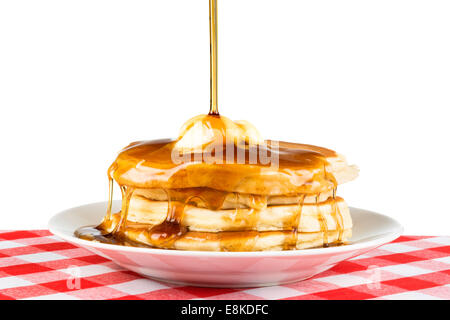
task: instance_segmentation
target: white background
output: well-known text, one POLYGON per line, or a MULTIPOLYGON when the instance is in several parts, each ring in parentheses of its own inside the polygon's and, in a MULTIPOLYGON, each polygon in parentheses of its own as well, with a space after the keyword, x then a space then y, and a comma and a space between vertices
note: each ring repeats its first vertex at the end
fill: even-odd
MULTIPOLYGON (((253 122, 266 138, 316 144, 332 148, 346 155, 350 163, 358 164, 362 173, 357 180, 339 188, 339 193, 350 205, 384 213, 397 219, 404 225, 407 234, 450 234, 449 184, 450 180, 449 122, 450 96, 450 2, 446 0, 309 1, 289 0, 221 0, 219 4, 219 108, 222 114, 234 119, 245 119, 253 122)), ((107 168, 121 148, 135 140, 175 137, 184 121, 195 115, 207 112, 209 107, 209 38, 207 0, 134 1, 90 0, 0 0, 0 118, 1 154, 0 161, 1 229, 43 228, 51 216, 62 209, 107 199, 107 168)))

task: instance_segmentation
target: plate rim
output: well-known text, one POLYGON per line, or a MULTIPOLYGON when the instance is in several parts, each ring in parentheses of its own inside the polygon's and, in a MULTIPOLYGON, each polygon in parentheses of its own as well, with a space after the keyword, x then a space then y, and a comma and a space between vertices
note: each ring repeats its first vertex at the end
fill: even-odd
POLYGON ((75 210, 85 207, 97 205, 106 204, 106 201, 99 201, 66 209, 52 216, 48 223, 48 228, 51 233, 67 242, 78 244, 79 246, 118 251, 161 255, 211 257, 231 258, 238 257, 251 257, 256 258, 265 257, 304 256, 321 254, 340 253, 349 252, 361 249, 370 248, 374 248, 390 242, 396 239, 403 234, 404 228, 398 221, 388 216, 365 209, 353 207, 349 207, 350 211, 355 210, 363 211, 373 215, 377 215, 389 220, 396 226, 392 231, 379 235, 375 239, 363 241, 358 243, 352 243, 344 246, 340 246, 324 248, 314 248, 298 250, 270 251, 255 251, 233 252, 209 251, 181 250, 173 250, 153 248, 137 247, 122 246, 110 244, 95 242, 78 238, 72 235, 70 236, 65 232, 60 230, 57 226, 56 220, 61 216, 75 210))

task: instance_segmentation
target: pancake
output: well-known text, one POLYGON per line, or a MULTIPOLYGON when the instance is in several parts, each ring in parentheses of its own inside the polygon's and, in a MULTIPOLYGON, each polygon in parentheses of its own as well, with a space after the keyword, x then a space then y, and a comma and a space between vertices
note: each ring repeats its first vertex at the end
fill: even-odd
MULTIPOLYGON (((272 231, 296 228, 301 232, 318 232, 322 230, 321 219, 323 219, 327 230, 336 230, 340 228, 348 229, 352 227, 351 219, 348 207, 343 199, 337 197, 336 201, 332 200, 316 204, 267 206, 261 209, 241 209, 211 210, 190 205, 185 206, 181 225, 191 231, 208 232, 253 230, 258 231, 272 231)), ((154 225, 159 225, 166 220, 169 205, 167 201, 154 201, 138 197, 133 197, 130 202, 127 219, 132 222, 154 225)))
POLYGON ((188 231, 181 236, 165 242, 152 242, 148 234, 149 225, 141 224, 131 224, 126 230, 124 234, 126 241, 124 244, 131 245, 140 245, 170 249, 200 251, 276 251, 290 249, 301 249, 314 248, 344 243, 351 237, 351 229, 345 229, 340 232, 335 230, 324 232, 309 232, 276 231, 256 232, 258 231, 239 232, 220 232, 216 233, 208 232, 196 232, 188 231))
POLYGON ((271 205, 282 205, 297 204, 301 202, 306 203, 313 203, 325 201, 333 196, 333 192, 329 191, 323 192, 317 195, 300 195, 274 196, 247 194, 225 192, 207 188, 191 188, 187 189, 173 189, 169 190, 159 189, 136 189, 133 193, 132 199, 139 198, 158 201, 168 201, 169 197, 173 201, 184 201, 189 198, 189 203, 201 208, 208 208, 213 210, 224 209, 247 208, 261 209, 271 205))
MULTIPOLYGON (((159 140, 157 141, 142 141, 133 143, 123 150, 109 169, 109 175, 120 185, 132 186, 141 189, 179 189, 204 187, 224 191, 248 194, 269 195, 281 195, 305 193, 312 194, 329 191, 333 189, 338 185, 355 179, 358 174, 358 168, 347 164, 345 158, 331 150, 315 146, 282 142, 277 143, 277 148, 273 147, 274 141, 269 141, 260 147, 278 161, 277 166, 259 163, 208 163, 193 160, 178 164, 173 162, 172 156, 177 140, 159 140)), ((248 162, 250 149, 242 149, 248 162)), ((235 149, 235 156, 240 148, 236 146, 230 146, 235 149)), ((190 155, 194 158, 195 154, 190 155)))
MULTIPOLYGON (((205 233, 188 233, 174 243, 173 248, 179 250, 216 251, 277 251, 289 249, 302 249, 315 248, 332 245, 338 242, 339 234, 337 231, 332 231, 327 234, 328 241, 324 241, 325 238, 323 232, 311 233, 297 233, 293 240, 293 245, 286 245, 291 242, 292 232, 272 232, 261 232, 256 235, 250 234, 236 235, 232 233, 207 234, 205 233)), ((343 233, 340 243, 345 243, 345 241, 351 237, 351 229, 345 229, 343 233)), ((130 237, 140 241, 141 239, 138 234, 130 234, 130 237)), ((142 237, 143 243, 146 243, 142 237)))

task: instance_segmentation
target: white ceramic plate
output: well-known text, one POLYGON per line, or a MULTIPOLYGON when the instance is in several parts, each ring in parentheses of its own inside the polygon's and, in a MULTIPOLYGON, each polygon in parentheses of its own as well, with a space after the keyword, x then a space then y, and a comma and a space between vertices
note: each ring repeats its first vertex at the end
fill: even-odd
MULTIPOLYGON (((167 250, 146 248, 130 247, 99 243, 84 240, 74 237, 74 231, 79 227, 99 224, 106 211, 106 202, 85 205, 67 210, 54 216, 49 223, 49 228, 52 233, 61 238, 111 260, 123 267, 156 280, 195 286, 222 287, 254 287, 284 284, 304 280, 328 269, 340 262, 364 253, 379 246, 394 240, 401 235, 403 228, 398 222, 386 216, 365 210, 353 208, 350 209, 354 224, 351 244, 345 246, 289 251, 245 252, 212 252, 167 250)), ((121 201, 114 201, 114 208, 119 210, 121 201)))

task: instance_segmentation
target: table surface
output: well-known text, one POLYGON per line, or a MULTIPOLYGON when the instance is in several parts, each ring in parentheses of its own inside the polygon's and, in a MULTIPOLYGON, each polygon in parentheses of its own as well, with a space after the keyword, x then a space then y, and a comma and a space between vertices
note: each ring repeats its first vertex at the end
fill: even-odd
POLYGON ((120 267, 106 259, 59 239, 46 230, 26 230, 22 231, 0 231, 0 299, 235 299, 428 299, 450 299, 450 237, 412 236, 403 236, 393 242, 371 251, 366 254, 341 263, 333 268, 310 279, 293 284, 261 288, 239 289, 222 289, 189 287, 164 283, 151 280, 120 267))

